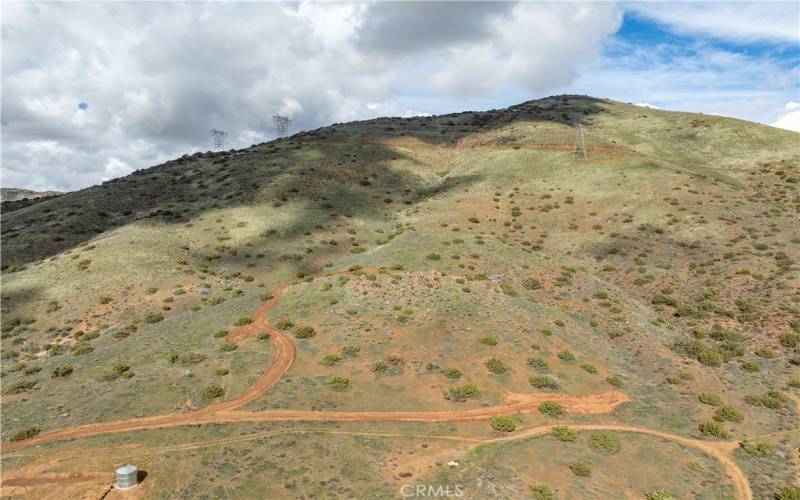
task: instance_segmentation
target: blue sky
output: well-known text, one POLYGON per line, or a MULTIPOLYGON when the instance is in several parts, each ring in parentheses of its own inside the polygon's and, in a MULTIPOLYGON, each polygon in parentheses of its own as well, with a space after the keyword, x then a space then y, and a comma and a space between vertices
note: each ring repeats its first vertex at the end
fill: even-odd
POLYGON ((586 94, 667 109, 725 115, 800 130, 800 4, 796 2, 592 2, 475 2, 237 3, 233 2, 143 3, 22 2, 2 4, 2 186, 75 190, 194 151, 210 149, 208 129, 219 128, 228 132, 228 147, 242 147, 274 137, 270 116, 277 112, 291 116, 294 131, 358 119, 498 108, 558 93, 586 94))

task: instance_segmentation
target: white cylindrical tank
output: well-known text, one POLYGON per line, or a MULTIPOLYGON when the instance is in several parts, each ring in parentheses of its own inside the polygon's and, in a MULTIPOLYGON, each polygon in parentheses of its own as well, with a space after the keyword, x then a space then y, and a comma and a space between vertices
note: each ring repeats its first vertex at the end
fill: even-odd
POLYGON ((130 489, 138 486, 138 468, 133 465, 126 465, 118 468, 116 471, 116 488, 121 490, 126 489, 130 489))

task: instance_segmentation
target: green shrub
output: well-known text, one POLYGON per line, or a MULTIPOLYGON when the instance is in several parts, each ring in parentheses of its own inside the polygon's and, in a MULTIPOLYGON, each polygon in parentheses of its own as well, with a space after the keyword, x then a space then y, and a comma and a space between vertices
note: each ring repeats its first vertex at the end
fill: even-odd
POLYGON ((781 345, 787 348, 792 348, 797 347, 800 343, 800 334, 792 332, 787 332, 779 335, 779 341, 781 345))
POLYGON ((592 374, 597 374, 598 372, 597 368, 593 365, 588 363, 584 363, 579 366, 585 371, 592 374))
POLYGON ((590 445, 592 449, 601 453, 614 454, 619 452, 621 447, 619 440, 614 434, 608 431, 599 431, 592 434, 590 445))
POLYGON ((754 443, 747 441, 743 441, 739 443, 740 449, 744 452, 750 455, 764 458, 773 456, 775 454, 775 450, 773 446, 767 443, 754 443))
POLYGON ((248 317, 240 317, 234 322, 235 326, 243 326, 249 324, 253 322, 252 318, 248 317))
POLYGON ((718 394, 710 392, 703 392, 699 394, 698 399, 702 403, 713 406, 720 406, 722 403, 722 399, 718 394))
POLYGON ((426 258, 429 260, 437 261, 441 260, 441 258, 440 254, 436 253, 431 253, 426 256, 426 258))
POLYGON ((463 373, 459 370, 455 368, 449 368, 447 369, 446 369, 442 372, 445 376, 446 377, 450 379, 457 379, 461 377, 463 373))
POLYGON ((373 363, 372 370, 373 373, 381 374, 385 373, 389 370, 389 366, 386 362, 380 361, 373 363))
POLYGON ((326 382, 326 385, 332 390, 340 392, 348 389, 350 385, 350 382, 348 378, 337 376, 330 376, 326 382))
POLYGON ((488 346, 494 346, 498 344, 497 340, 491 337, 485 337, 480 340, 481 343, 488 346))
POLYGON ((581 462, 574 462, 569 464, 569 468, 575 476, 582 477, 587 477, 591 475, 591 469, 589 465, 585 463, 581 462))
POLYGON ((227 337, 228 333, 228 331, 226 330, 220 330, 216 332, 213 335, 214 338, 220 338, 227 337))
POLYGON ((496 416, 491 419, 490 423, 492 428, 498 431, 507 432, 513 432, 516 428, 516 424, 511 416, 496 416))
POLYGON ((577 432, 574 430, 566 426, 556 426, 552 428, 551 434, 558 440, 564 442, 574 442, 577 438, 577 432))
POLYGON ((775 500, 800 500, 800 487, 794 486, 787 486, 782 488, 777 492, 775 494, 775 500))
POLYGON ((444 394, 445 399, 456 402, 463 402, 469 399, 476 399, 480 397, 480 391, 474 384, 467 384, 462 386, 448 389, 444 394))
POLYGON ((552 417, 556 417, 561 416, 564 412, 562 405, 554 401, 548 400, 543 402, 538 406, 538 410, 543 414, 552 417))
POLYGON ((159 313, 152 312, 145 315, 144 319, 145 323, 152 324, 157 323, 163 320, 165 318, 159 313))
POLYGON ((217 384, 210 384, 203 389, 201 393, 204 398, 209 399, 215 399, 221 397, 225 394, 225 390, 221 385, 217 384))
POLYGON ((118 379, 119 378, 130 378, 134 376, 134 372, 131 369, 129 365, 121 363, 117 363, 112 366, 111 370, 107 372, 101 376, 101 381, 110 382, 118 379))
POLYGON ((621 387, 624 385, 624 381, 621 377, 617 375, 613 375, 606 378, 606 382, 616 387, 621 387))
POLYGON ((709 435, 721 438, 725 438, 729 435, 727 431, 721 423, 716 421, 711 420, 703 422, 699 425, 699 429, 702 435, 708 436, 709 435))
POLYGON ((677 500, 677 498, 665 490, 661 489, 657 490, 652 490, 645 493, 645 500, 677 500))
POLYGON ((533 376, 529 378, 529 382, 532 387, 541 389, 552 390, 557 390, 559 387, 558 383, 550 377, 545 375, 538 376, 533 376))
POLYGON ((735 407, 726 405, 725 406, 718 407, 713 416, 713 419, 719 422, 728 421, 736 423, 741 423, 744 419, 744 415, 737 409, 735 407))
POLYGON ((544 359, 540 357, 532 357, 527 359, 527 364, 536 370, 542 373, 546 373, 549 371, 549 367, 544 359))
POLYGON ((229 341, 225 341, 219 344, 219 350, 223 352, 230 352, 235 350, 239 347, 234 343, 229 341))
POLYGON ((294 322, 288 319, 281 319, 276 322, 275 327, 280 330, 287 330, 293 327, 294 326, 294 322))
POLYGON ((89 354, 94 351, 94 348, 86 342, 81 342, 74 345, 70 350, 71 353, 76 356, 89 354))
POLYGON ((489 371, 495 374, 502 374, 507 373, 508 369, 503 362, 496 358, 491 358, 485 362, 485 365, 489 371))
POLYGON ((11 441, 20 441, 32 438, 40 434, 41 430, 39 427, 34 426, 19 431, 12 435, 10 438, 11 441))
POLYGON ((292 332, 295 337, 299 339, 306 339, 311 338, 315 336, 317 332, 313 327, 309 326, 297 326, 292 332))
POLYGON ((267 332, 261 332, 255 337, 259 340, 267 340, 271 339, 271 335, 267 332))
POLYGON ((329 366, 335 365, 337 363, 341 361, 341 357, 337 354, 333 353, 329 353, 324 356, 322 360, 322 364, 329 366))
POLYGON ((225 376, 229 374, 230 373, 228 369, 226 368, 217 368, 214 373, 218 376, 225 376))
POLYGON ((347 345, 342 348, 342 355, 348 357, 356 357, 359 355, 360 351, 360 347, 356 345, 347 345))
POLYGON ((15 383, 9 386, 4 387, 3 392, 5 394, 17 394, 28 391, 32 389, 37 385, 37 381, 33 380, 23 380, 15 383))
POLYGON ((743 370, 752 373, 759 372, 761 368, 759 364, 754 362, 744 362, 746 363, 742 363, 741 368, 743 370))
POLYGON ((52 374, 51 372, 51 377, 56 378, 60 378, 70 376, 73 372, 73 367, 68 365, 59 365, 53 369, 52 374))
POLYGON ((559 352, 558 356, 562 361, 569 362, 575 361, 575 357, 570 351, 566 350, 559 352))
POLYGON ((534 485, 530 485, 529 488, 531 492, 531 495, 534 500, 556 500, 556 496, 554 490, 550 486, 542 484, 536 484, 534 485))
POLYGON ((543 288, 542 283, 537 279, 530 277, 523 279, 522 284, 523 287, 529 290, 538 290, 543 288))

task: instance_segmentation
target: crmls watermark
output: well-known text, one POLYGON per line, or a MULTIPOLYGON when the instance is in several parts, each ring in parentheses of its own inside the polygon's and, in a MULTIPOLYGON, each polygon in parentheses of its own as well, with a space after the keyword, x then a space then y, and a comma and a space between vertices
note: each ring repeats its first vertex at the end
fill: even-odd
POLYGON ((415 484, 406 484, 401 487, 400 492, 403 498, 459 498, 464 496, 464 489, 462 485, 437 485, 415 484))

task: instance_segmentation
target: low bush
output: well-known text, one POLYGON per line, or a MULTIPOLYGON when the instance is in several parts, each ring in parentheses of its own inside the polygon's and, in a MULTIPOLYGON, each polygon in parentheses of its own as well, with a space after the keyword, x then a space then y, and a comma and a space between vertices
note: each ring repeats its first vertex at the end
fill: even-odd
POLYGON ((134 376, 134 373, 131 369, 129 365, 121 363, 117 363, 112 366, 111 370, 102 375, 101 380, 108 382, 113 381, 119 378, 130 378, 134 376))
POLYGON ((727 431, 721 423, 716 421, 710 420, 711 421, 706 421, 699 424, 699 429, 702 435, 707 436, 712 436, 720 438, 725 438, 729 435, 727 431))
POLYGON ((488 346, 494 346, 498 344, 497 340, 491 337, 485 337, 480 340, 481 343, 488 346))
POLYGON ((720 422, 728 421, 736 423, 740 423, 744 420, 744 416, 741 411, 732 406, 724 405, 726 406, 720 406, 715 412, 713 416, 713 420, 720 422))
POLYGON ((240 317, 234 322, 235 326, 243 326, 249 324, 253 322, 252 318, 248 317, 240 317))
POLYGON ((230 352, 235 350, 239 347, 234 343, 229 341, 225 341, 219 344, 219 350, 223 352, 230 352))
POLYGON ((617 375, 613 375, 606 378, 606 382, 616 387, 621 387, 624 385, 624 381, 621 377, 617 375))
POLYGON ((532 387, 541 389, 552 390, 557 390, 559 387, 557 381, 548 376, 544 375, 538 376, 533 376, 529 378, 529 382, 532 387))
POLYGON ((213 335, 214 338, 220 338, 227 337, 228 335, 228 331, 226 330, 220 330, 216 332, 213 335))
POLYGON ((485 365, 489 371, 493 373, 498 375, 506 373, 508 369, 501 360, 495 358, 491 358, 485 362, 485 365))
POLYGON ((231 372, 226 368, 217 368, 214 373, 218 376, 225 376, 229 374, 231 372))
POLYGON ((201 393, 204 398, 209 399, 215 399, 221 397, 225 394, 225 390, 221 385, 217 384, 210 384, 203 389, 201 393))
POLYGON ((775 450, 773 446, 767 443, 754 443, 747 441, 743 441, 738 444, 741 450, 749 455, 760 457, 764 458, 773 456, 775 454, 775 450))
POLYGON ((527 364, 539 372, 543 373, 547 373, 549 371, 549 367, 544 359, 539 357, 532 357, 527 359, 527 364))
POLYGON ((324 356, 321 362, 323 364, 327 366, 332 366, 341 361, 341 357, 337 354, 333 353, 329 353, 324 356))
POLYGON ((516 424, 511 416, 496 416, 491 419, 490 423, 492 428, 498 431, 505 432, 513 432, 516 428, 516 424))
POLYGON ((606 431, 599 431, 592 434, 590 444, 592 449, 599 452, 609 454, 615 454, 619 452, 621 448, 621 445, 618 438, 612 432, 606 431))
POLYGON ((295 337, 299 339, 307 339, 311 338, 315 336, 317 332, 313 327, 309 326, 297 326, 292 332, 295 337))
POLYGON ((32 389, 37 385, 37 381, 33 380, 23 380, 15 383, 9 386, 4 387, 3 393, 11 395, 26 392, 32 389))
POLYGON ((444 394, 445 399, 456 402, 463 402, 469 399, 476 399, 480 397, 480 391, 474 384, 467 384, 465 385, 448 389, 444 394))
POLYGON ((569 464, 569 467, 573 474, 579 477, 589 477, 591 474, 591 469, 589 465, 585 463, 581 462, 574 462, 569 464))
POLYGON ((559 353, 558 356, 562 361, 569 362, 575 361, 575 357, 570 351, 564 350, 559 353))
POLYGON ((722 399, 718 394, 710 392, 703 392, 698 395, 698 400, 703 403, 709 405, 714 406, 718 406, 722 405, 722 399))
POLYGON ((652 490, 645 493, 645 500, 677 500, 677 498, 665 490, 661 489, 656 490, 652 490))
POLYGON ((53 369, 52 374, 51 372, 51 377, 56 378, 61 378, 69 376, 73 373, 73 367, 68 365, 59 365, 53 369))
POLYGON ((562 405, 554 401, 548 400, 543 402, 538 406, 538 410, 543 414, 552 417, 556 417, 561 416, 564 412, 562 405))
POLYGON ((288 330, 294 326, 294 322, 290 320, 286 319, 281 319, 276 322, 275 327, 280 330, 288 330))
POLYGON ((34 426, 21 430, 17 432, 10 437, 10 441, 20 441, 32 438, 40 434, 41 430, 39 427, 34 426))
POLYGON ((553 436, 558 440, 564 442, 574 442, 577 438, 577 432, 574 430, 566 426, 557 426, 552 429, 551 434, 553 436))
POLYGON ((457 379, 461 377, 463 373, 459 370, 455 368, 449 368, 447 369, 446 369, 442 372, 445 376, 446 377, 450 379, 457 379))
POLYGON ((350 385, 350 382, 348 378, 337 376, 330 376, 326 382, 326 385, 332 390, 340 392, 348 389, 350 385))
POLYGON ((542 484, 536 484, 534 485, 530 485, 529 488, 531 492, 531 495, 534 500, 556 500, 556 496, 554 490, 550 486, 542 484))
POLYGON ((360 351, 360 347, 356 345, 347 345, 342 348, 342 355, 348 357, 356 357, 359 355, 360 351))

